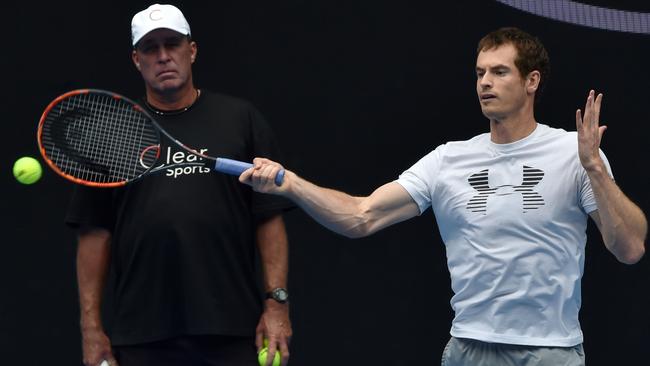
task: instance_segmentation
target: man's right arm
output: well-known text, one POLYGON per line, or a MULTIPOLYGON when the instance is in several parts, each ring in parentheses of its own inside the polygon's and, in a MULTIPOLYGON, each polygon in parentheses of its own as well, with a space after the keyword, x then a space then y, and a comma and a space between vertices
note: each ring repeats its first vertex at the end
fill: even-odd
POLYGON ((338 191, 321 187, 309 182, 290 171, 285 170, 284 183, 280 186, 276 186, 274 182, 275 176, 282 166, 267 159, 255 158, 253 167, 244 172, 240 177, 240 181, 251 186, 255 191, 285 196, 293 201, 319 223, 333 231, 351 238, 367 236, 391 225, 419 215, 419 208, 406 189, 396 182, 390 182, 380 187, 367 197, 357 197, 338 191))
POLYGON ((112 365, 117 365, 112 354, 110 341, 104 331, 101 318, 101 305, 104 286, 108 271, 110 258, 110 245, 111 235, 109 231, 98 228, 83 228, 79 231, 77 257, 77 275, 80 304, 80 324, 82 336, 83 359, 84 365, 91 366, 99 365, 102 360, 107 360, 112 365))

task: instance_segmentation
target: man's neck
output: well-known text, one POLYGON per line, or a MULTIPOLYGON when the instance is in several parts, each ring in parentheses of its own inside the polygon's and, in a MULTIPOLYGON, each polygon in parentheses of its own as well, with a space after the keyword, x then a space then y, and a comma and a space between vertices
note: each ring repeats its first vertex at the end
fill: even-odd
POLYGON ((171 111, 185 108, 193 104, 198 97, 198 91, 192 84, 188 84, 188 86, 167 94, 163 93, 159 93, 149 88, 147 88, 146 100, 149 105, 156 109, 164 111, 171 111))
POLYGON ((537 123, 532 113, 512 116, 501 119, 490 119, 490 127, 491 141, 497 144, 503 144, 515 142, 528 136, 535 130, 537 123))

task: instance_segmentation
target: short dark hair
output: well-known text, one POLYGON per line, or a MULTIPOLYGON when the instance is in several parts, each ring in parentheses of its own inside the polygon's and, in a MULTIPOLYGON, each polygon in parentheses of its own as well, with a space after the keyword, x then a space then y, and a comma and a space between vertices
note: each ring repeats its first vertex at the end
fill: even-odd
POLYGON ((477 54, 483 51, 493 49, 505 44, 512 44, 518 53, 515 60, 515 64, 523 78, 531 72, 535 70, 540 72, 540 80, 538 88, 535 95, 535 101, 539 99, 545 86, 549 79, 550 73, 550 60, 547 52, 544 46, 538 38, 515 27, 503 27, 488 34, 479 41, 477 50, 477 54))

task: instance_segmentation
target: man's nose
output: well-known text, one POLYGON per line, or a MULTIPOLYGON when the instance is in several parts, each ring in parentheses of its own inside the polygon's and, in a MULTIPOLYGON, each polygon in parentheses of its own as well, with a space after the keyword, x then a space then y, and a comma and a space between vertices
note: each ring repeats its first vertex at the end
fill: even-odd
POLYGON ((479 84, 482 88, 486 89, 491 87, 492 85, 492 81, 491 77, 489 73, 485 73, 485 74, 481 76, 479 80, 479 84))
POLYGON ((158 54, 157 52, 158 58, 158 62, 167 62, 170 58, 169 54, 165 47, 163 46, 162 46, 158 48, 158 54))

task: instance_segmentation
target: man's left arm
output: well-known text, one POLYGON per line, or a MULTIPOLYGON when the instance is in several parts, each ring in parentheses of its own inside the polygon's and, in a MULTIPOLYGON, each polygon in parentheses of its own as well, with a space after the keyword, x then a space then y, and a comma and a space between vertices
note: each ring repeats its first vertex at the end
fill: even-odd
MULTIPOLYGON (((288 241, 282 214, 277 214, 260 222, 256 230, 257 242, 261 259, 263 273, 264 291, 268 292, 276 288, 286 288, 288 273, 288 241)), ((280 303, 273 299, 265 299, 263 313, 257 327, 256 334, 256 344, 259 351, 263 346, 263 338, 269 339, 267 359, 273 360, 276 349, 281 352, 283 366, 289 361, 289 343, 292 333, 292 329, 289 314, 289 303, 280 303)))
POLYGON ((614 254, 618 260, 624 263, 631 264, 638 262, 645 253, 645 240, 647 232, 647 221, 641 209, 630 200, 615 183, 609 175, 604 162, 599 152, 600 142, 606 126, 599 126, 599 118, 602 94, 595 95, 593 89, 589 94, 585 107, 584 120, 579 109, 576 113, 576 124, 578 135, 578 146, 581 163, 586 171, 589 178, 598 209, 590 214, 600 230, 604 243, 608 250, 614 254))

